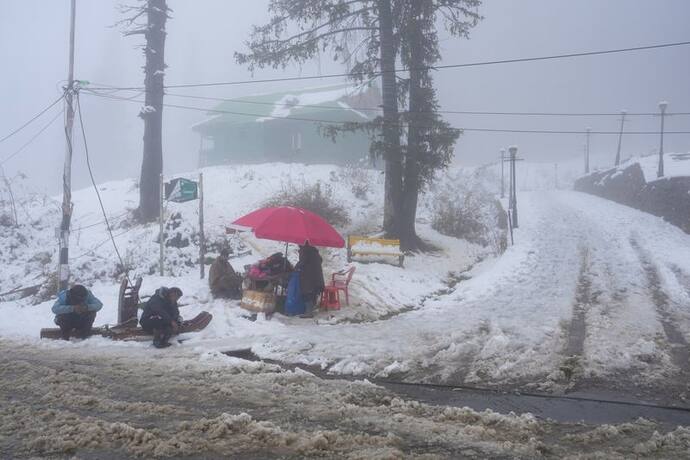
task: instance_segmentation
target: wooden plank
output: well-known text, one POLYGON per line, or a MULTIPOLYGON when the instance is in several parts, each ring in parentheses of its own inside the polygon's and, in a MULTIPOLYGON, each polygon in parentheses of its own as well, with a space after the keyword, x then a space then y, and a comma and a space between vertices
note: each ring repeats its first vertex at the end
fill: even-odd
MULTIPOLYGON (((105 326, 92 328, 90 335, 98 335, 115 340, 125 340, 137 337, 152 337, 137 325, 137 321, 135 317, 126 322, 112 327, 105 326)), ((204 311, 200 313, 195 317, 189 320, 183 321, 178 333, 196 332, 202 330, 209 324, 213 317, 210 313, 204 311)), ((61 339, 61 332, 59 328, 43 328, 40 333, 40 338, 53 339, 61 339)))
MULTIPOLYGON (((111 327, 107 326, 103 326, 95 327, 91 329, 90 335, 96 335, 107 336, 108 331, 112 331, 116 332, 137 327, 137 318, 133 318, 125 322, 120 323, 111 327)), ((40 338, 61 339, 62 336, 60 328, 43 328, 40 332, 40 338)))

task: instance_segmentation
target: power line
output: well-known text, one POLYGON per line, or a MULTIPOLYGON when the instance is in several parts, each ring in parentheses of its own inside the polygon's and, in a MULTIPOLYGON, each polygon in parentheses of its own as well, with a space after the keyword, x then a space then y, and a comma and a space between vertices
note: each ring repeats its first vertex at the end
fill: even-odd
MULTIPOLYGON (((75 232, 102 225, 108 223, 105 221, 100 221, 93 223, 89 224, 73 229, 72 228, 72 232, 75 232)), ((116 215, 117 216, 111 216, 110 219, 115 220, 113 221, 118 220, 128 215, 130 211, 125 211, 124 213, 116 215)))
POLYGON ((0 143, 1 143, 8 139, 19 132, 30 124, 54 106, 64 98, 64 94, 57 99, 48 106, 42 110, 37 114, 18 128, 8 134, 4 137, 0 139, 0 143))
MULTIPOLYGON (((620 112, 551 112, 539 111, 535 112, 517 111, 472 111, 450 110, 437 110, 433 111, 418 111, 414 113, 427 113, 473 115, 525 116, 545 116, 584 117, 607 116, 616 117, 620 116, 620 112)), ((247 104, 277 106, 276 102, 257 101, 246 98, 230 98, 192 95, 166 92, 165 96, 193 99, 247 104)), ((290 107, 313 108, 347 111, 371 111, 382 112, 382 107, 335 106, 312 104, 287 104, 282 104, 290 107)), ((137 91, 137 94, 128 99, 133 99, 146 92, 139 89, 118 88, 99 83, 96 84, 110 89, 104 94, 100 88, 91 88, 87 90, 103 95, 110 96, 122 91, 137 91)), ((659 112, 628 112, 626 116, 648 116, 659 117, 659 112)), ((668 112, 665 116, 690 116, 690 112, 668 112)), ((407 111, 402 113, 413 113, 407 111)))
MULTIPOLYGON (((199 111, 207 113, 227 114, 257 118, 268 118, 310 122, 317 123, 345 125, 353 123, 365 124, 360 122, 339 121, 288 116, 284 117, 266 117, 265 115, 216 109, 212 109, 174 104, 164 103, 163 107, 177 108, 182 109, 199 111)), ((557 134, 577 135, 586 133, 586 131, 546 130, 508 129, 485 128, 451 127, 450 129, 462 132, 480 132, 503 133, 557 134)), ((108 96, 95 93, 86 93, 93 96, 107 99, 140 103, 144 103, 145 101, 123 98, 115 96, 108 96)), ((652 131, 626 131, 625 134, 634 135, 658 135, 660 132, 652 131)), ((618 135, 618 131, 591 131, 590 134, 607 135, 618 135)), ((665 134, 690 134, 690 131, 666 131, 665 134)), ((406 127, 406 125, 396 124, 401 127, 406 127)), ((421 126, 423 127, 430 128, 429 126, 421 126)))
POLYGON ((63 115, 63 110, 56 113, 55 118, 53 118, 31 138, 24 144, 18 149, 16 151, 9 155, 0 162, 0 166, 5 164, 5 163, 19 154, 43 133, 47 129, 58 119, 63 115))
POLYGON ((121 256, 115 241, 109 221, 95 179, 93 175, 85 131, 80 103, 79 93, 77 91, 76 96, 77 108, 79 117, 79 121, 83 139, 87 166, 93 187, 96 193, 108 232, 117 256, 128 283, 131 285, 131 281, 128 275, 128 271, 121 256))
MULTIPOLYGON (((88 255, 92 254, 95 250, 99 248, 108 242, 112 240, 112 237, 108 237, 89 249, 85 252, 73 258, 73 260, 79 259, 88 255)), ((137 228, 137 227, 133 226, 113 236, 116 238, 124 235, 128 233, 137 228)))
MULTIPOLYGON (((682 46, 690 45, 689 41, 650 45, 604 50, 570 53, 543 56, 497 60, 434 66, 427 66, 416 68, 405 68, 395 69, 391 72, 399 73, 414 70, 439 70, 514 63, 567 59, 579 57, 623 53, 682 46)), ((377 76, 386 73, 380 71, 371 73, 366 72, 346 73, 306 76, 274 78, 266 79, 188 84, 164 85, 164 88, 184 88, 203 87, 226 86, 248 84, 293 81, 319 79, 326 78, 368 76, 372 75, 377 76)), ((96 89, 142 90, 142 86, 135 87, 119 87, 91 88, 96 89)))
MULTIPOLYGON (((460 114, 463 115, 488 115, 511 116, 541 116, 545 117, 550 116, 577 117, 610 116, 620 116, 620 112, 601 112, 595 113, 573 112, 568 113, 564 112, 536 112, 476 111, 442 110, 436 110, 432 111, 419 111, 413 113, 460 114)), ((257 101, 245 99, 213 97, 171 93, 166 92, 166 96, 192 99, 239 103, 246 104, 276 106, 281 105, 274 102, 257 101)), ((382 112, 382 107, 333 106, 309 104, 297 104, 285 103, 285 107, 314 108, 347 111, 353 110, 360 111, 373 111, 382 112)), ((627 116, 659 116, 659 112, 638 112, 636 113, 627 113, 627 116)), ((673 113, 667 113, 666 116, 680 115, 685 116, 690 115, 690 112, 675 112, 673 113)), ((404 113, 412 113, 414 112, 405 111, 404 113)))

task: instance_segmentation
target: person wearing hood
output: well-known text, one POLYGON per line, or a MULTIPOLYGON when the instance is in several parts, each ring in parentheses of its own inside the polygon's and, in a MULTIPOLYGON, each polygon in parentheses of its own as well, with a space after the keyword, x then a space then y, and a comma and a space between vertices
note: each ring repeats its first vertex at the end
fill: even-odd
POLYGON ((173 333, 177 332, 182 322, 177 303, 179 299, 183 294, 180 288, 174 287, 169 288, 161 287, 155 293, 146 303, 140 319, 140 323, 144 331, 153 335, 153 345, 157 348, 164 348, 171 345, 169 340, 173 333))
POLYGON ((228 260, 229 255, 229 251, 225 248, 220 251, 219 257, 215 259, 210 268, 208 277, 210 290, 213 297, 218 298, 240 299, 242 296, 242 277, 237 274, 228 260))
POLYGON ((299 247, 299 260, 296 267, 300 274, 300 288, 305 304, 305 312, 303 317, 313 317, 313 313, 318 297, 324 289, 325 283, 322 268, 322 259, 317 249, 307 243, 299 247))
POLYGON ((89 336, 98 311, 103 307, 102 302, 93 295, 87 288, 82 285, 76 284, 69 289, 61 291, 58 295, 57 299, 52 307, 52 312, 56 315, 55 319, 55 323, 60 327, 63 340, 68 340, 73 330, 75 337, 83 339, 89 336))

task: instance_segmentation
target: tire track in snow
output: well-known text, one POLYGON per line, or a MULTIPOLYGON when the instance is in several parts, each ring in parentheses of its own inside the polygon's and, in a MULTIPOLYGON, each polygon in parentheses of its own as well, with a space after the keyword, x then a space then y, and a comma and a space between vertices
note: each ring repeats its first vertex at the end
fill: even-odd
POLYGON ((679 266, 672 264, 668 266, 675 276, 678 282, 683 288, 686 292, 690 298, 690 275, 686 274, 679 266))
POLYGON ((584 356, 584 347, 587 330, 586 317, 591 305, 596 301, 592 292, 591 271, 590 253, 587 247, 580 248, 581 258, 580 272, 577 284, 576 296, 571 319, 567 332, 567 341, 565 345, 564 354, 566 357, 560 367, 567 380, 571 381, 576 375, 581 373, 582 364, 582 360, 584 356))
POLYGON ((681 330, 677 327, 675 319, 669 309, 671 302, 668 295, 663 289, 657 267, 652 262, 649 255, 639 244, 635 238, 631 238, 630 243, 637 253, 646 276, 649 290, 665 334, 670 347, 670 354, 673 364, 677 366, 684 375, 690 374, 690 350, 683 334, 681 330))

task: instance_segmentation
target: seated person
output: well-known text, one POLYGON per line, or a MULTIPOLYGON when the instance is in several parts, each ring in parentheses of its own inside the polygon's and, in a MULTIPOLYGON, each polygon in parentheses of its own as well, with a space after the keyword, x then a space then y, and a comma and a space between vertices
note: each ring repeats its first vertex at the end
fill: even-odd
POLYGON ((268 280, 280 279, 281 284, 287 285, 288 276, 280 276, 290 274, 294 269, 290 262, 286 259, 282 253, 275 253, 265 259, 259 261, 250 267, 248 274, 249 278, 255 281, 254 286, 260 289, 266 287, 268 280))
POLYGON ((177 332, 182 322, 177 302, 183 294, 180 288, 174 287, 171 288, 161 287, 155 293, 146 303, 140 319, 140 323, 144 331, 153 335, 153 345, 157 348, 164 348, 171 345, 168 341, 172 334, 177 332))
POLYGON ((86 288, 82 285, 76 284, 68 290, 64 290, 60 292, 52 308, 52 312, 56 315, 55 322, 60 328, 63 340, 69 340, 71 332, 74 330, 76 337, 83 339, 89 336, 98 311, 102 308, 102 302, 98 299, 86 288))
POLYGON ((242 277, 237 274, 228 260, 229 253, 227 249, 222 249, 218 258, 217 257, 209 269, 209 285, 211 293, 214 298, 221 298, 240 299, 242 296, 242 277))

